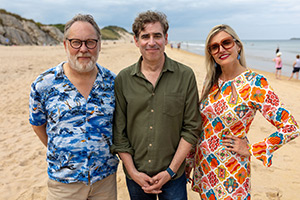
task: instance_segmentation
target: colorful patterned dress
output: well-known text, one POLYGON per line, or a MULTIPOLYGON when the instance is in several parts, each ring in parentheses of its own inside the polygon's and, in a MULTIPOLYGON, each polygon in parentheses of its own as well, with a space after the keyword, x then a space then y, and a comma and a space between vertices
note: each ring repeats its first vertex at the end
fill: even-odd
POLYGON ((194 172, 192 189, 200 193, 202 199, 220 199, 225 200, 250 199, 250 157, 243 157, 236 153, 225 150, 220 143, 223 134, 232 135, 242 138, 246 137, 257 110, 261 112, 266 119, 277 128, 277 131, 262 141, 249 146, 251 154, 263 162, 264 166, 270 166, 273 152, 283 145, 299 135, 299 129, 297 124, 290 112, 281 105, 277 96, 269 85, 265 77, 249 70, 243 73, 232 80, 223 82, 220 79, 218 84, 214 85, 207 99, 201 102, 200 107, 201 113, 203 120, 203 130, 202 137, 199 141, 196 147, 188 156, 187 161, 187 165, 194 168, 194 172))

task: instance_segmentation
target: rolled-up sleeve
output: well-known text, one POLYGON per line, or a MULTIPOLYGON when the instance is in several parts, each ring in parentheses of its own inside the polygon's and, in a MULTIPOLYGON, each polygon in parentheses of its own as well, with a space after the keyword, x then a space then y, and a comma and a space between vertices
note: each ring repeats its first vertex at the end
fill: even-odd
POLYGON ((126 131, 127 117, 126 116, 127 109, 127 105, 125 97, 124 98, 122 87, 123 85, 121 80, 122 80, 121 76, 117 76, 115 80, 115 97, 116 101, 115 106, 114 120, 113 129, 113 143, 110 149, 112 153, 124 152, 129 153, 132 155, 134 154, 134 150, 130 144, 126 131))
POLYGON ((198 104, 199 100, 199 98, 197 86, 195 78, 193 71, 190 77, 189 81, 185 103, 185 107, 183 125, 181 133, 181 137, 188 142, 193 145, 196 144, 200 136, 201 126, 201 117, 198 104))

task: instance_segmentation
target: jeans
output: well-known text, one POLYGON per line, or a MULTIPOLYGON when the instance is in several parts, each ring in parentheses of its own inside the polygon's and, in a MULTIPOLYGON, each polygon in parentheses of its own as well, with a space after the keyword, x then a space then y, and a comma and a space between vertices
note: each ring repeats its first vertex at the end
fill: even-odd
POLYGON ((132 180, 131 180, 126 177, 126 180, 127 186, 131 200, 156 200, 158 195, 158 200, 187 200, 186 180, 185 173, 183 173, 183 175, 175 180, 171 180, 161 187, 162 193, 158 194, 159 195, 153 194, 148 194, 144 192, 140 185, 139 185, 132 180))

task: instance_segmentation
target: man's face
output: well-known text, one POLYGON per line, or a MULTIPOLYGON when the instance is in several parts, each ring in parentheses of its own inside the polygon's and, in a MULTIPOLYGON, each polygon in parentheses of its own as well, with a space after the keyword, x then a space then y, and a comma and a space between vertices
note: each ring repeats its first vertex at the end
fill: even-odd
POLYGON ((164 54, 165 46, 168 42, 168 34, 164 35, 162 26, 159 21, 154 23, 150 23, 146 24, 144 30, 140 32, 140 33, 137 39, 135 36, 135 43, 137 47, 139 47, 141 53, 144 60, 154 63, 159 62, 159 60, 164 58, 164 54))
POLYGON ((76 21, 78 22, 73 23, 69 30, 68 38, 66 39, 77 39, 83 41, 91 39, 95 39, 98 40, 97 45, 92 49, 87 48, 86 43, 83 42, 81 47, 77 49, 73 48, 68 40, 64 41, 64 45, 67 53, 68 59, 69 64, 71 68, 79 72, 89 72, 94 69, 96 63, 98 58, 101 47, 101 45, 100 41, 97 37, 96 31, 90 23, 86 22, 76 21))

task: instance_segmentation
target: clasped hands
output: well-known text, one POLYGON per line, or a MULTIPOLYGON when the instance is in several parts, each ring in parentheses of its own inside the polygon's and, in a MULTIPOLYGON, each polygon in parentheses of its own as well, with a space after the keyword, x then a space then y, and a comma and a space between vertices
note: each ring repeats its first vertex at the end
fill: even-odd
POLYGON ((165 184, 170 180, 171 180, 171 177, 167 171, 163 171, 154 176, 152 177, 151 177, 146 174, 141 172, 137 172, 132 178, 135 182, 141 186, 145 193, 156 194, 158 194, 162 192, 161 187, 165 184))

